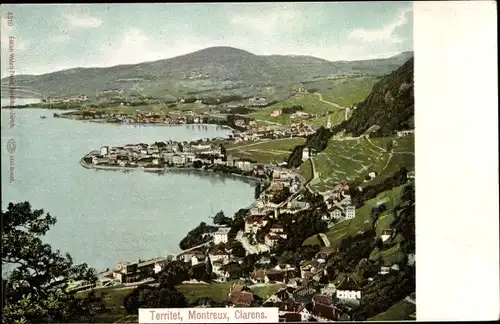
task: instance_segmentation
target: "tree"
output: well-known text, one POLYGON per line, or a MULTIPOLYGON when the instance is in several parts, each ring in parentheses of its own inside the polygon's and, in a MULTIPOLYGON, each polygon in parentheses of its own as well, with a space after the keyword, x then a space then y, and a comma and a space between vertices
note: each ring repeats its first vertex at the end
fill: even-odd
POLYGON ((128 314, 137 314, 139 308, 155 308, 178 307, 187 307, 188 303, 184 295, 178 291, 175 287, 154 287, 147 285, 141 285, 123 298, 123 304, 128 314))
POLYGON ((242 244, 238 242, 238 244, 236 244, 232 247, 231 254, 236 257, 245 257, 246 253, 246 251, 242 245, 242 244))
POLYGON ((173 287, 185 281, 190 279, 189 274, 189 268, 187 264, 181 261, 170 261, 165 267, 159 274, 159 281, 160 287, 173 287))
POLYGON ((231 225, 231 218, 225 216, 223 211, 221 210, 215 215, 213 219, 213 223, 217 225, 231 225))
POLYGON ((9 203, 6 213, 2 211, 1 225, 2 229, 2 266, 13 269, 6 279, 3 279, 3 306, 2 322, 7 323, 63 322, 87 321, 105 309, 102 301, 96 294, 91 293, 85 298, 77 298, 74 291, 67 290, 70 282, 82 280, 87 283, 92 284, 96 281, 95 269, 88 268, 86 264, 74 265, 70 254, 61 255, 60 251, 53 251, 49 244, 44 244, 40 238, 56 223, 56 218, 47 213, 44 217, 44 210, 32 210, 29 202, 16 203, 9 203))
POLYGON ((226 157, 226 148, 221 144, 220 143, 220 147, 221 155, 224 157, 226 157))

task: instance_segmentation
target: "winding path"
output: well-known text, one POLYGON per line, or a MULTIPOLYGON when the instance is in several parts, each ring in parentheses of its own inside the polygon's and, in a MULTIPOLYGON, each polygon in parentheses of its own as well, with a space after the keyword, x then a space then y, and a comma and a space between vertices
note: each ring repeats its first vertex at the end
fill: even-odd
POLYGON ((335 103, 328 101, 324 100, 322 94, 317 92, 315 94, 318 96, 320 101, 324 103, 328 104, 335 107, 339 109, 343 109, 345 110, 350 108, 342 106, 341 106, 335 103))
POLYGON ((326 247, 330 247, 330 242, 327 236, 323 233, 319 233, 319 235, 321 238, 325 246, 326 247))

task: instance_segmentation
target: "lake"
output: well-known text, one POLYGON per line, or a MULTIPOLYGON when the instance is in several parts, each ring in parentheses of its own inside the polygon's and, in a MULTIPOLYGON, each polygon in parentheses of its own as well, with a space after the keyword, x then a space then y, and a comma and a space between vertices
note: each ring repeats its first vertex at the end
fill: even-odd
POLYGON ((210 223, 209 216, 221 210, 229 216, 253 203, 254 185, 237 179, 215 174, 173 172, 160 175, 155 173, 87 170, 79 165, 80 158, 87 153, 104 145, 116 146, 138 142, 150 143, 169 139, 179 141, 228 136, 231 131, 213 125, 147 126, 116 125, 77 121, 53 117, 55 110, 29 109, 2 109, 1 139, 2 143, 2 210, 6 210, 9 202, 29 201, 34 209, 42 209, 57 217, 57 223, 43 239, 55 249, 70 253, 77 263, 85 262, 98 270, 113 267, 117 261, 151 258, 178 252, 180 240, 202 221, 210 223), (16 146, 11 169, 8 164, 10 154, 7 148, 7 141, 14 139, 16 146), (10 128, 11 118, 14 122, 14 127, 10 128), (13 169, 13 182, 9 181, 13 169))

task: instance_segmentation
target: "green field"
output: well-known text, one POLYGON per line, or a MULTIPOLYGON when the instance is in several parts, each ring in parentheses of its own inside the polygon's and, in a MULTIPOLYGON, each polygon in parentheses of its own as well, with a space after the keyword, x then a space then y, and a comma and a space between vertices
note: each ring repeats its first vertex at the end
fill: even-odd
MULTIPOLYGON (((208 297, 215 300, 228 300, 228 296, 231 285, 237 281, 233 281, 231 282, 222 283, 204 284, 182 284, 177 287, 180 292, 191 302, 201 297, 208 297)), ((267 298, 273 294, 279 289, 286 285, 280 284, 274 284, 272 285, 255 287, 251 288, 252 292, 262 298, 267 298)))
POLYGON ((304 83, 304 88, 308 89, 318 89, 323 96, 324 100, 332 102, 345 107, 350 107, 354 104, 361 102, 369 95, 372 90, 374 84, 379 81, 380 78, 375 76, 360 76, 358 77, 347 77, 329 80, 320 80, 304 83))
MULTIPOLYGON (((392 212, 393 208, 399 204, 400 200, 400 195, 405 185, 399 186, 387 191, 383 192, 376 197, 365 202, 365 204, 360 208, 356 209, 356 215, 354 219, 343 221, 332 226, 325 234, 329 239, 331 247, 335 248, 339 246, 342 239, 350 236, 352 237, 372 229, 372 221, 371 216, 372 208, 382 201, 385 203, 388 210, 387 213, 392 212)), ((315 234, 304 241, 303 245, 317 245, 319 242, 315 234)), ((377 221, 376 227, 379 226, 377 221)))
POLYGON ((304 144, 305 139, 301 138, 291 138, 287 139, 265 140, 264 141, 248 142, 228 145, 226 149, 227 154, 239 158, 244 158, 253 160, 259 163, 283 162, 284 159, 288 157, 295 146, 304 144))
POLYGON ((304 182, 305 183, 309 182, 313 177, 313 171, 310 158, 302 163, 298 169, 298 171, 304 182))
MULTIPOLYGON (((128 315, 125 309, 122 304, 121 298, 128 294, 135 288, 134 287, 130 288, 107 288, 99 289, 95 290, 96 294, 100 294, 103 299, 105 305, 107 309, 105 313, 98 315, 94 318, 95 322, 107 323, 111 323, 127 317, 128 315)), ((88 292, 77 293, 77 296, 81 296, 84 297, 88 292)))
POLYGON ((382 264, 387 266, 391 266, 395 264, 400 263, 404 260, 405 256, 404 252, 401 251, 400 244, 397 244, 385 250, 379 250, 376 248, 373 250, 369 258, 371 260, 375 261, 380 260, 382 264))
POLYGON ((228 282, 224 283, 202 284, 182 284, 176 287, 187 299, 190 303, 197 299, 203 297, 207 297, 211 298, 215 300, 227 300, 230 286, 236 282, 228 282))
POLYGON ((411 316, 416 313, 416 305, 407 301, 403 299, 397 303, 392 306, 384 312, 368 319, 368 321, 393 321, 398 320, 396 321, 409 320, 415 320, 415 317, 411 316))
POLYGON ((371 139, 361 138, 340 140, 332 139, 330 140, 326 149, 314 156, 314 162, 318 175, 318 177, 311 186, 313 189, 321 192, 333 188, 338 181, 362 182, 370 171, 374 171, 379 174, 376 178, 363 183, 363 186, 378 183, 391 176, 403 166, 410 170, 414 168, 414 155, 412 149, 414 140, 413 136, 399 138, 397 137, 371 139), (390 152, 385 151, 390 143, 394 143, 390 152))
POLYGON ((284 284, 272 284, 270 285, 253 287, 251 290, 254 294, 260 297, 265 300, 266 299, 273 295, 280 289, 286 287, 286 285, 284 284))
POLYGON ((319 96, 317 94, 305 93, 298 93, 293 97, 257 111, 250 114, 250 116, 256 120, 265 121, 282 124, 291 124, 303 120, 310 124, 319 125, 325 125, 329 114, 332 125, 338 124, 344 120, 344 110, 337 107, 331 104, 321 101, 319 96), (299 105, 303 107, 303 111, 310 114, 316 114, 317 118, 307 119, 300 119, 302 118, 294 119, 290 118, 290 115, 285 114, 275 117, 269 115, 276 109, 296 106, 294 105, 299 105))

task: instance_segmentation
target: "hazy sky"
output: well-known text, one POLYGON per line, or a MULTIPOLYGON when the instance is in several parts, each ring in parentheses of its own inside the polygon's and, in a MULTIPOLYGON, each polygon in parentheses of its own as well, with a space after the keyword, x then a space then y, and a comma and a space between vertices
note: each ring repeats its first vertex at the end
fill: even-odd
POLYGON ((107 66, 156 60, 175 56, 212 46, 230 46, 244 49, 256 54, 295 54, 310 55, 331 60, 351 60, 390 56, 402 51, 413 50, 413 14, 411 2, 389 2, 369 3, 255 3, 141 4, 25 5, 1 5, 1 77, 9 75, 9 36, 16 37, 13 52, 15 56, 14 68, 16 74, 38 74, 75 67, 107 66), (13 13, 13 26, 8 26, 7 12, 13 13))

